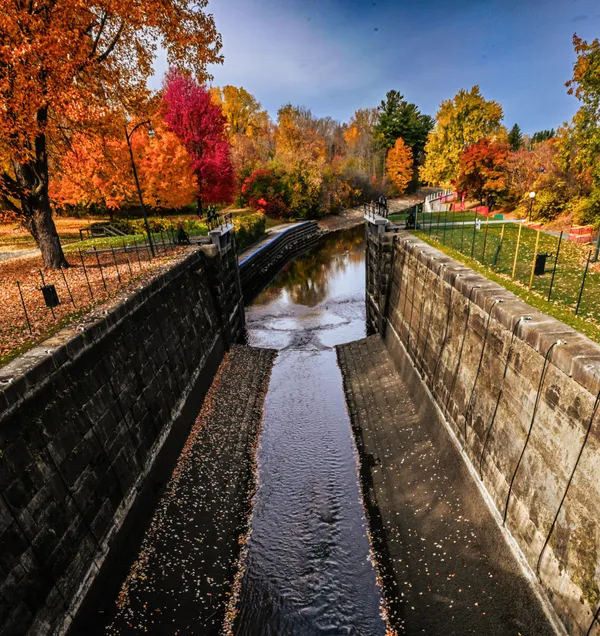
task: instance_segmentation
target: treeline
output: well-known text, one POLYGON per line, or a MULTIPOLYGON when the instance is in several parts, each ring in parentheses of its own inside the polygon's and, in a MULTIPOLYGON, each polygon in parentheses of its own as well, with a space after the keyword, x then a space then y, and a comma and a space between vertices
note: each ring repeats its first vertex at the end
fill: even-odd
MULTIPOLYGON (((148 107, 153 136, 145 128, 130 139, 146 205, 159 211, 185 208, 200 211, 208 204, 248 206, 274 217, 314 218, 343 209, 384 194, 399 194, 418 183, 416 167, 423 161, 425 144, 433 123, 432 118, 421 114, 416 105, 408 103, 398 91, 390 91, 379 107, 357 110, 348 122, 341 123, 329 117, 316 117, 307 107, 288 104, 280 108, 274 121, 256 98, 242 87, 229 86, 209 88, 172 74, 166 77, 163 91, 148 107), (220 130, 228 148, 215 156, 215 128, 220 130), (175 105, 186 113, 189 125, 176 127, 178 116, 169 115, 175 105), (172 84, 184 81, 189 84, 186 89, 174 89, 172 84), (209 105, 219 111, 206 114, 209 105)), ((50 187, 51 198, 58 212, 68 214, 139 212, 139 204, 126 139, 113 136, 101 140, 97 135, 79 134, 71 139, 69 152, 54 163, 50 187)))
POLYGON ((568 92, 580 100, 580 106, 572 121, 566 122, 556 130, 542 130, 530 136, 524 135, 517 123, 508 131, 503 124, 503 108, 498 102, 484 99, 477 85, 468 91, 461 89, 453 99, 442 102, 435 118, 435 125, 425 145, 425 160, 420 172, 421 181, 431 184, 452 186, 468 197, 484 203, 503 204, 543 221, 552 221, 562 214, 568 214, 576 224, 600 224, 600 90, 600 43, 597 39, 589 44, 574 35, 574 45, 577 56, 572 79, 567 82, 568 92))

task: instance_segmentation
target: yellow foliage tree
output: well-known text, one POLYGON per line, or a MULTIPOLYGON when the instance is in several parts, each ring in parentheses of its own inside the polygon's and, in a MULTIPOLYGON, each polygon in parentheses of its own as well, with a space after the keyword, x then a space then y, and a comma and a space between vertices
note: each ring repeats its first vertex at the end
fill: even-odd
POLYGON ((413 176, 413 157, 411 149, 404 142, 402 138, 398 138, 393 146, 388 153, 386 163, 386 172, 388 177, 398 190, 401 195, 405 192, 413 176))
POLYGON ((420 169, 420 178, 424 182, 436 185, 449 184, 458 177, 460 157, 468 147, 486 137, 493 141, 504 141, 507 136, 506 129, 502 125, 503 113, 502 106, 497 102, 485 99, 481 94, 479 86, 474 86, 469 91, 462 89, 450 100, 443 101, 436 115, 436 124, 429 136, 425 147, 426 159, 424 164, 420 169))

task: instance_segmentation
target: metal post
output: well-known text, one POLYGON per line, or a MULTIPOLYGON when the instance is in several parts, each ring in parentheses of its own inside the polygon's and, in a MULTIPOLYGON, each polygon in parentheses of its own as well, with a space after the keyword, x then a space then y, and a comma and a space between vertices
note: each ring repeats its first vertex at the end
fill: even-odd
POLYGON ((538 228, 537 232, 536 241, 533 259, 530 277, 529 285, 529 289, 531 289, 533 284, 534 275, 536 260, 538 252, 539 245, 540 233, 541 232, 538 228))
POLYGON ((78 248, 79 253, 83 268, 91 299, 92 299, 93 301, 94 297, 92 289, 87 272, 84 260, 83 255, 80 248, 78 248))
POLYGON ((439 240, 439 229, 441 213, 441 210, 439 210, 438 213, 437 225, 436 232, 436 239, 439 240))
POLYGON ((556 272, 559 255, 563 236, 563 232, 561 231, 557 248, 557 251, 554 264, 548 295, 547 300, 550 301, 556 272))
POLYGON ((131 143, 131 137, 134 131, 140 126, 146 124, 150 124, 149 119, 148 121, 142 122, 136 125, 131 132, 127 132, 127 127, 125 127, 126 138, 129 150, 132 167, 137 190, 143 215, 145 227, 147 233, 151 255, 154 257, 154 249, 148 220, 138 176, 131 143))
POLYGON ((589 264, 591 259, 592 249, 588 254, 585 271, 583 275, 582 282, 576 307, 575 315, 579 315, 578 314, 583 293, 587 275, 589 264))
POLYGON ((502 227, 500 240, 497 247, 494 257, 493 262, 493 271, 496 271, 497 267, 497 264, 500 252, 502 247, 504 234, 505 230, 505 226, 503 223, 502 227))
POLYGON ((76 308, 76 306, 70 289, 64 271, 63 267, 61 266, 60 270, 63 277, 64 282, 68 292, 69 296, 74 308, 76 308))
POLYGON ((463 253, 464 239, 464 225, 465 221, 464 220, 464 215, 461 222, 461 245, 460 249, 461 253, 463 253))
POLYGON ((103 273, 102 266, 97 249, 94 245, 94 250, 96 255, 98 264, 100 271, 102 281, 105 291, 107 291, 107 287, 105 279, 103 273))
POLYGON ((26 320, 30 334, 32 335, 32 329, 28 314, 24 300, 19 280, 16 283, 18 287, 19 292, 23 308, 25 314, 26 320))
POLYGON ((519 229, 518 233, 517 242, 514 258, 511 278, 514 280, 515 279, 516 267, 517 263, 520 244, 521 236, 523 225, 519 223, 519 229))
POLYGON ((117 274, 119 285, 123 284, 122 283, 119 270, 118 269, 117 261, 115 252, 114 247, 111 246, 112 254, 113 254, 113 258, 117 274))
POLYGON ((127 252, 127 247, 124 240, 122 241, 123 245, 124 251, 126 257, 129 270, 130 274, 130 279, 134 278, 133 277, 133 275, 130 261, 129 256, 127 252))
POLYGON ((138 261, 138 266, 139 264, 140 271, 142 271, 142 267, 141 260, 140 256, 139 251, 135 237, 133 239, 136 253, 138 261))
POLYGON ((472 260, 474 258, 474 254, 475 242, 477 226, 477 211, 475 208, 475 215, 474 222, 472 239, 471 256, 472 260))
POLYGON ((446 208, 446 210, 444 226, 443 241, 442 241, 445 246, 446 243, 446 232, 448 216, 448 208, 446 208))
POLYGON ((598 233, 598 234, 593 262, 598 262, 599 255, 600 253, 600 228, 599 226, 598 233))
POLYGON ((486 218, 486 223, 485 227, 484 240, 482 256, 482 264, 486 265, 485 264, 485 261, 487 242, 489 223, 489 212, 488 210, 488 215, 486 218))

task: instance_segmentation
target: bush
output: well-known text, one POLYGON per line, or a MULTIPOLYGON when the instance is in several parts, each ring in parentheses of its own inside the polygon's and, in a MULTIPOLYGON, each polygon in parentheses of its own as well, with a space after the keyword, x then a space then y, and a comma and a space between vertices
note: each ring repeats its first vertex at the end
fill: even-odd
MULTIPOLYGON (((168 232, 171 228, 176 229, 181 222, 186 232, 194 232, 207 233, 207 227, 205 223, 195 218, 174 218, 148 217, 148 224, 152 233, 168 232)), ((131 219, 124 218, 113 222, 113 226, 129 235, 144 234, 146 230, 143 218, 131 219)))
POLYGON ((253 209, 266 214, 272 217, 284 217, 290 215, 286 185, 279 175, 271 170, 264 169, 255 171, 244 180, 241 191, 241 199, 243 204, 249 206, 253 209))
POLYGON ((600 202, 596 196, 592 195, 593 196, 577 199, 572 201, 569 208, 573 215, 574 222, 579 225, 585 225, 592 224, 596 226, 600 225, 600 202))
POLYGON ((253 243, 260 239, 265 232, 266 218, 263 213, 257 212, 257 213, 246 215, 242 215, 234 217, 234 223, 236 234, 237 247, 240 252, 253 243))
MULTIPOLYGON (((553 220, 564 210, 566 202, 563 189, 558 187, 553 189, 546 189, 536 192, 536 196, 533 203, 532 210, 532 218, 547 221, 553 220)), ((524 198, 524 206, 528 209, 529 204, 528 197, 524 198)))

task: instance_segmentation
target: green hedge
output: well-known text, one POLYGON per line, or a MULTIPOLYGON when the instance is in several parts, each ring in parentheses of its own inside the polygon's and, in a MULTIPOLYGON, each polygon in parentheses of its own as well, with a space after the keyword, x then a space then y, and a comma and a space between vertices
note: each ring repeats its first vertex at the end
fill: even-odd
MULTIPOLYGON (((265 233, 266 217, 263 213, 253 213, 244 215, 234 216, 233 220, 235 227, 238 250, 241 251, 259 239, 265 233)), ((191 234, 208 234, 208 229, 206 223, 196 218, 172 218, 148 217, 151 233, 167 232, 172 228, 176 230, 181 222, 185 231, 191 234)), ((144 219, 120 219, 112 223, 115 227, 129 235, 145 235, 144 219)))
POLYGON ((262 213, 257 212, 252 214, 246 215, 235 216, 233 220, 235 226, 237 246, 239 252, 258 240, 265 232, 266 220, 266 216, 262 213))
MULTIPOLYGON (((184 228, 187 232, 206 234, 208 230, 206 223, 195 218, 171 218, 149 217, 148 221, 151 233, 165 232, 172 228, 176 230, 181 222, 184 228)), ((112 223, 113 226, 129 235, 142 234, 146 232, 144 221, 141 217, 137 219, 120 219, 112 223)))

